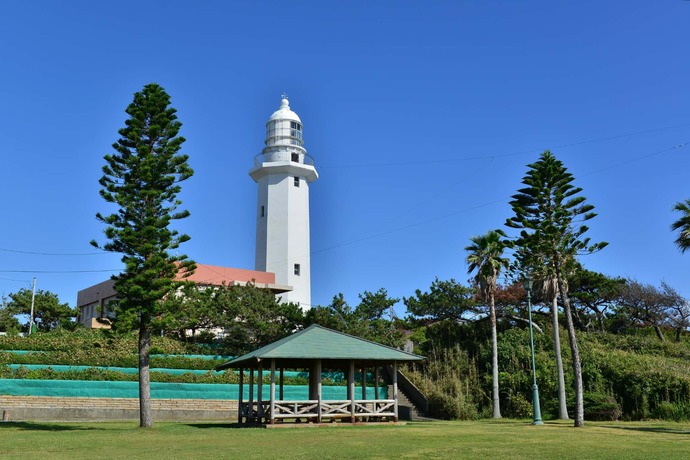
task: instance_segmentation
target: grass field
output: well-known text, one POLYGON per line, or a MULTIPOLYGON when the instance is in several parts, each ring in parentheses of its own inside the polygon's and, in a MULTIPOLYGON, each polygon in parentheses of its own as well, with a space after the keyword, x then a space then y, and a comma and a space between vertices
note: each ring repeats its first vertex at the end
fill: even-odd
POLYGON ((539 427, 532 426, 528 421, 502 420, 470 422, 421 422, 398 426, 370 426, 285 429, 233 428, 228 424, 198 423, 159 423, 151 430, 142 430, 130 422, 65 423, 0 422, 0 457, 57 459, 66 458, 165 458, 302 459, 473 459, 496 458, 509 459, 690 459, 690 424, 651 422, 635 422, 587 423, 585 427, 576 430, 570 423, 549 422, 539 427))

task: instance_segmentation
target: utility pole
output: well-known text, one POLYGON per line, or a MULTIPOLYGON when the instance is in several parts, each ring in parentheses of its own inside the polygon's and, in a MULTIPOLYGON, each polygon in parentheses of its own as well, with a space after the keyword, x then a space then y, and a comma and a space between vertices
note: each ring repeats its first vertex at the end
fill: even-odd
POLYGON ((36 279, 34 276, 33 280, 32 297, 31 302, 29 332, 29 336, 33 332, 34 322, 34 305, 35 301, 36 283, 36 279))

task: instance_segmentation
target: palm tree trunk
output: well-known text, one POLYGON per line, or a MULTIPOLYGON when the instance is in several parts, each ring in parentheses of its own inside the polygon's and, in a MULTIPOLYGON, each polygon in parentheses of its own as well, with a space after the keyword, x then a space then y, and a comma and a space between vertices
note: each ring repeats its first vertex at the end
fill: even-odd
POLYGON ((576 401, 574 419, 574 427, 580 427, 584 425, 584 411, 583 390, 581 361, 570 304, 564 281, 561 276, 559 269, 557 267, 557 276, 560 294, 563 305, 572 357, 572 362, 574 374, 574 384, 576 401))
POLYGON ((554 348, 556 359, 558 378, 558 418, 564 420, 570 419, 569 418, 567 410, 565 385, 564 378, 564 374, 561 351, 560 336, 558 316, 557 293, 555 289, 552 304, 552 319, 554 342, 554 348))
POLYGON ((490 295, 490 318, 491 326, 492 348, 492 380, 493 412, 493 418, 501 418, 500 406, 499 383, 498 358, 497 339, 497 324, 493 291, 490 295))
POLYGON ((140 413, 140 427, 145 428, 151 428, 153 425, 152 411, 150 393, 150 369, 149 365, 150 351, 150 342, 151 344, 150 332, 143 321, 140 323, 139 338, 139 391, 140 413))

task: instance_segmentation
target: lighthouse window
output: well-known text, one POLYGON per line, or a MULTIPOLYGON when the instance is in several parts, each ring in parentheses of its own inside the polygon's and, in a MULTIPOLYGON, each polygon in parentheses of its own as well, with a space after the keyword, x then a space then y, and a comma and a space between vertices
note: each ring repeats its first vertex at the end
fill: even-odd
POLYGON ((265 206, 262 205, 260 209, 260 217, 265 217, 265 206))
POLYGON ((292 121, 291 124, 291 129, 296 130, 301 130, 301 124, 300 124, 296 122, 292 121))
POLYGON ((300 181, 299 177, 294 177, 294 185, 295 187, 299 187, 300 185, 300 181))
POLYGON ((292 153, 291 156, 291 161, 295 162, 299 162, 299 154, 297 153, 292 153))
POLYGON ((294 273, 296 276, 300 276, 300 264, 294 264, 294 273))

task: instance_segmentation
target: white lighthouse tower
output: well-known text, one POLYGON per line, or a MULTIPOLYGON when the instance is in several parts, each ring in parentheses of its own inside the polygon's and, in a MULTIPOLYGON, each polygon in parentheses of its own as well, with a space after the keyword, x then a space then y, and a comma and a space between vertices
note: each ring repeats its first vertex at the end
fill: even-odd
POLYGON ((311 305, 310 258, 309 184, 319 179, 315 167, 303 144, 301 119, 290 108, 287 96, 283 94, 280 108, 272 114, 267 123, 265 145, 261 153, 255 157, 254 166, 249 173, 258 186, 258 192, 255 270, 276 273, 276 284, 293 286, 292 291, 281 294, 283 301, 299 303, 302 309, 309 309, 311 305))

